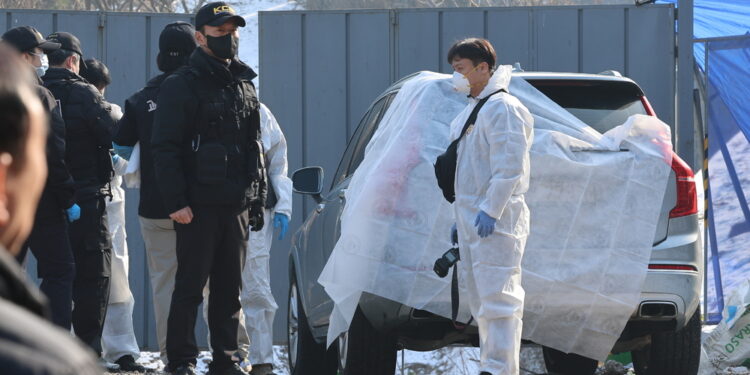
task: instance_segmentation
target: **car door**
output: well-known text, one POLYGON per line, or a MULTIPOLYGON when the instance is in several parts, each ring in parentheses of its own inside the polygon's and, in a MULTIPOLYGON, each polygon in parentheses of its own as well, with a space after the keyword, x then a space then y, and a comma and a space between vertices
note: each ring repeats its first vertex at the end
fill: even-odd
POLYGON ((360 123, 350 141, 334 177, 331 189, 327 194, 323 195, 323 199, 316 209, 317 217, 311 228, 311 240, 319 241, 306 264, 310 268, 308 284, 310 286, 309 317, 313 327, 327 326, 330 313, 333 308, 333 303, 323 288, 317 281, 340 235, 340 217, 344 207, 346 189, 352 174, 364 157, 364 151, 378 124, 393 97, 392 93, 375 102, 360 123))

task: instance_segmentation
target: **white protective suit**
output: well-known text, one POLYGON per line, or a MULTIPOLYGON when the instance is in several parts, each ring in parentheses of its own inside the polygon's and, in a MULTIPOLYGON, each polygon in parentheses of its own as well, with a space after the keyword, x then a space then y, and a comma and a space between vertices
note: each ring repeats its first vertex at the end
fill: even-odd
POLYGON ((108 225, 112 241, 110 292, 108 307, 102 334, 102 340, 103 358, 110 362, 114 362, 125 355, 129 355, 136 359, 140 356, 139 348, 135 335, 133 325, 133 317, 134 299, 129 287, 128 275, 129 265, 128 251, 126 238, 125 201, 125 192, 121 186, 123 181, 122 177, 127 170, 128 162, 122 158, 117 158, 114 168, 115 175, 111 183, 112 200, 106 199, 106 206, 108 225))
MULTIPOLYGON (((519 373, 519 361, 524 293, 521 283, 521 263, 529 228, 529 213, 524 197, 529 185, 529 152, 533 137, 533 118, 524 105, 510 94, 502 92, 491 96, 478 113, 477 120, 459 142, 455 184, 456 201, 454 207, 462 260, 459 264, 460 274, 465 280, 470 308, 479 328, 481 355, 481 370, 496 375, 514 375, 519 373), (494 233, 481 239, 474 224, 480 209, 496 220, 494 233)), ((469 104, 451 123, 451 140, 456 139, 479 100, 500 89, 508 89, 512 71, 506 66, 500 66, 494 73, 486 86, 477 98, 471 98, 469 104)))
MULTIPOLYGON (((508 91, 524 105, 533 117, 534 134, 530 152, 530 183, 525 198, 531 213, 530 232, 523 256, 523 338, 565 352, 569 352, 604 361, 639 303, 670 174, 671 157, 670 128, 656 117, 637 115, 602 135, 520 78, 513 76, 508 91)), ((449 76, 425 71, 405 83, 384 115, 366 149, 365 156, 350 181, 341 218, 341 236, 318 280, 335 303, 330 319, 327 343, 332 344, 349 326, 363 292, 451 318, 451 277, 439 278, 433 271, 434 262, 450 247, 449 234, 455 211, 444 199, 434 176, 434 161, 450 143, 450 122, 466 109, 468 99, 454 90, 449 76)), ((522 213, 504 211, 519 206, 511 196, 521 190, 512 190, 504 199, 513 203, 500 214, 493 213, 494 204, 477 199, 469 215, 469 235, 475 235, 474 220, 483 203, 489 214, 500 216, 495 233, 508 232, 506 218, 521 217, 522 213)), ((483 260, 462 249, 459 289, 462 296, 458 320, 466 323, 471 316, 466 266, 483 260)), ((520 289, 505 291, 506 284, 492 285, 503 275, 478 275, 485 270, 474 267, 475 293, 501 291, 506 298, 520 293, 520 289), (475 287, 487 286, 489 291, 475 287)), ((488 175, 488 171, 473 167, 469 172, 460 167, 457 182, 467 179, 466 173, 488 175)), ((523 233, 514 229, 506 240, 517 245, 523 233)), ((477 316, 492 319, 491 310, 478 310, 477 316)), ((479 113, 491 114, 491 103, 479 113)), ((459 196, 466 187, 458 187, 459 196)), ((505 258, 491 258, 497 263, 505 258)), ((489 264, 500 269, 501 264, 489 264)))
MULTIPOLYGON (((272 294, 270 279, 270 253, 275 233, 273 220, 275 213, 284 214, 291 220, 292 208, 292 181, 288 176, 287 145, 285 137, 275 117, 267 107, 261 103, 260 110, 262 143, 264 147, 269 180, 278 199, 274 208, 265 210, 264 219, 265 224, 263 230, 256 232, 250 232, 246 258, 242 274, 243 283, 240 298, 242 307, 239 334, 240 354, 245 355, 252 365, 265 364, 273 364, 273 324, 275 313, 278 307, 272 294)), ((204 301, 208 300, 208 285, 204 290, 204 301)), ((204 319, 207 319, 207 304, 204 302, 204 319)))

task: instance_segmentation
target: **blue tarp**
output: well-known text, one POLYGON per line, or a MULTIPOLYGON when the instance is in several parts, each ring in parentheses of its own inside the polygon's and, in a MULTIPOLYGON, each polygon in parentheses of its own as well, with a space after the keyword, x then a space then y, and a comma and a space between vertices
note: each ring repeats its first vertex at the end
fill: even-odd
MULTIPOLYGON (((723 305, 723 290, 730 292, 750 275, 750 211, 747 194, 750 190, 750 104, 750 37, 737 39, 696 42, 694 48, 695 61, 706 80, 707 128, 709 142, 708 159, 709 188, 706 198, 708 205, 706 220, 707 224, 707 236, 706 251, 710 251, 712 264, 709 268, 709 292, 707 297, 710 302, 709 315, 716 318, 723 305), (706 46, 709 53, 706 61, 706 46)), ((723 38, 750 34, 750 0, 694 0, 694 39, 723 38)), ((664 0, 659 3, 674 3, 679 7, 678 0, 664 0)))

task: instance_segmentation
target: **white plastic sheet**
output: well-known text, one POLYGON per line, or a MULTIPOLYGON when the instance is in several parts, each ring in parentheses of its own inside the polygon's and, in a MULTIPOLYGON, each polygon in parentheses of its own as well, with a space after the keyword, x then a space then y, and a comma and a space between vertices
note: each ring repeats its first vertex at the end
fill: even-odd
MULTIPOLYGON (((531 231, 524 258, 523 284, 526 294, 523 336, 540 344, 602 360, 608 354, 638 303, 670 169, 671 148, 669 127, 654 117, 632 116, 628 122, 603 135, 590 128, 521 79, 511 80, 510 91, 531 111, 535 121, 535 137, 531 152, 531 183, 526 199, 531 211, 531 231)), ((450 318, 450 278, 439 279, 432 270, 434 261, 448 249, 450 227, 454 221, 451 207, 442 197, 434 176, 433 165, 435 158, 447 148, 450 122, 466 106, 466 97, 454 92, 447 75, 424 72, 405 84, 388 110, 368 147, 363 161, 352 178, 346 195, 347 203, 342 214, 341 236, 319 280, 335 303, 329 327, 329 344, 348 328, 363 291, 450 318)), ((469 315, 465 297, 458 319, 467 322, 469 315)))

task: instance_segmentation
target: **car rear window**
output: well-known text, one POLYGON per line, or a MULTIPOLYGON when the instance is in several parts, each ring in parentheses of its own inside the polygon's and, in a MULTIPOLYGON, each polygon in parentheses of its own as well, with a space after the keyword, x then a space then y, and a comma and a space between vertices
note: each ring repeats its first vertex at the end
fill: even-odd
POLYGON ((531 84, 559 105, 567 110, 586 124, 603 133, 625 122, 629 116, 637 114, 648 114, 641 98, 643 94, 637 86, 630 82, 577 80, 527 80, 531 84))

